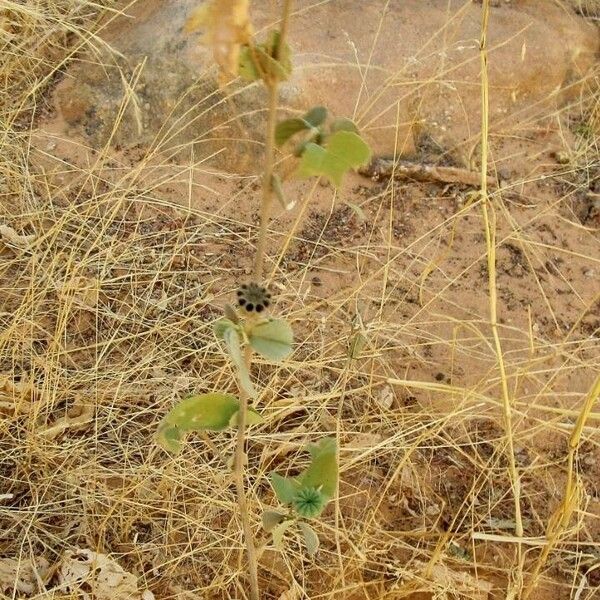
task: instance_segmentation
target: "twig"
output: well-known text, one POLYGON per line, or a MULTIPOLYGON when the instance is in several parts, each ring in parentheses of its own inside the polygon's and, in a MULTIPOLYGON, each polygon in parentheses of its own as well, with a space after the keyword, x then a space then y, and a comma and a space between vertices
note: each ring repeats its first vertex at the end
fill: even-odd
MULTIPOLYGON (((414 180, 428 182, 455 183, 479 188, 481 181, 481 173, 463 168, 442 166, 402 160, 397 160, 381 158, 376 158, 372 163, 358 172, 375 180, 386 178, 392 178, 400 180, 414 180)), ((488 187, 497 187, 497 182, 495 178, 487 175, 486 182, 488 187)))

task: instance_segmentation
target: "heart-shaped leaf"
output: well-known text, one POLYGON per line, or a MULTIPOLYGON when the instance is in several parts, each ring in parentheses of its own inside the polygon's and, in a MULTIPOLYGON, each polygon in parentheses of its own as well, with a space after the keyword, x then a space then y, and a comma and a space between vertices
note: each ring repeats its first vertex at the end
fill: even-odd
POLYGON ((310 124, 302 118, 291 118, 282 121, 277 124, 275 132, 275 141, 277 146, 281 146, 295 134, 311 128, 310 124))
POLYGON ((316 533, 312 527, 305 522, 299 520, 298 525, 300 530, 303 536, 308 555, 312 557, 315 555, 318 550, 319 546, 319 539, 316 533))
POLYGON ((248 335, 250 344, 254 350, 266 358, 271 360, 278 361, 282 360, 292 352, 293 338, 293 332, 289 324, 284 319, 271 319, 255 326, 251 329, 248 335))
POLYGON ((171 410, 163 419, 157 431, 157 442, 168 451, 176 453, 181 450, 182 435, 189 432, 207 430, 219 431, 224 429, 229 425, 231 418, 239 409, 239 401, 235 396, 217 392, 190 396, 182 400, 176 405, 171 410))
POLYGON ((347 171, 369 163, 371 156, 371 150, 358 134, 350 131, 337 131, 328 139, 325 147, 312 143, 308 143, 303 152, 300 165, 296 174, 301 178, 313 176, 326 176, 339 188, 344 175, 347 171))
POLYGON ((315 136, 319 134, 318 128, 325 120, 327 116, 327 108, 320 106, 316 106, 311 109, 301 117, 292 118, 281 121, 277 124, 275 132, 275 141, 278 146, 282 145, 295 134, 307 130, 313 130, 315 136))
POLYGON ((327 109, 323 106, 315 106, 302 116, 303 120, 313 127, 317 127, 325 122, 327 115, 327 109))

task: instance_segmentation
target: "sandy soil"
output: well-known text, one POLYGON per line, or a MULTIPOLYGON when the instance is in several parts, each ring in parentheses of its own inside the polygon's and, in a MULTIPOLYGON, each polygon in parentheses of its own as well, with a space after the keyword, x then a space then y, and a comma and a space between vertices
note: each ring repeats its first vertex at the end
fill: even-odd
MULTIPOLYGON (((500 182, 489 194, 496 226, 498 323, 512 412, 525 542, 522 566, 516 558, 514 503, 508 470, 500 368, 489 319, 488 267, 480 198, 473 187, 349 176, 339 192, 324 183, 286 181, 287 196, 299 199, 291 212, 275 207, 269 233, 268 282, 276 300, 272 313, 285 315, 293 324, 298 343, 292 361, 279 367, 259 362, 255 373, 267 422, 255 430, 249 449, 249 482, 253 519, 275 502, 263 474, 298 461, 305 440, 324 433, 338 434, 342 445, 340 497, 318 528, 323 543, 317 560, 306 559, 293 539, 285 555, 265 546, 260 559, 265 598, 387 598, 505 598, 509 589, 517 598, 538 556, 549 520, 563 498, 567 442, 581 406, 600 369, 600 164, 598 149, 598 66, 588 57, 574 84, 549 104, 538 99, 546 93, 545 82, 513 111, 523 118, 497 119, 491 132, 489 173, 500 182), (348 351, 358 330, 367 342, 359 356, 350 361, 348 351)), ((258 220, 259 184, 249 170, 256 156, 245 154, 234 173, 207 161, 192 141, 170 159, 147 143, 102 145, 80 119, 75 125, 62 108, 69 74, 48 88, 19 164, 26 164, 27 178, 8 180, 2 198, 3 220, 18 236, 0 238, 0 352, 1 471, 0 556, 43 557, 55 565, 66 549, 88 548, 111 555, 158 598, 244 598, 239 572, 242 546, 230 477, 219 461, 234 447, 230 434, 215 435, 211 445, 196 437, 182 457, 170 460, 150 439, 166 409, 186 392, 235 387, 230 367, 212 336, 210 325, 250 273, 258 220)), ((577 459, 580 499, 566 539, 552 551, 533 599, 597 598, 600 572, 600 416, 597 403, 586 425, 577 459)), ((441 136, 438 128, 398 128, 411 141, 404 154, 415 162, 478 168, 476 95, 468 117, 441 136)), ((498 20, 527 19, 536 9, 536 2, 513 2, 497 8, 498 20)), ((352 78, 337 89, 347 95, 338 111, 357 94, 352 78)), ((322 45, 333 50, 339 35, 326 28, 322 45)), ((302 79, 309 95, 318 95, 320 79, 302 79)), ((308 13, 293 32, 300 47, 308 13)), ((292 159, 281 153, 282 171, 292 173, 292 159)), ((347 26, 358 18, 345 2, 347 26)), ((553 7, 544 26, 557 26, 553 7)), ((421 16, 440 7, 420 5, 421 16)), ((498 107, 511 97, 497 92, 498 107)))

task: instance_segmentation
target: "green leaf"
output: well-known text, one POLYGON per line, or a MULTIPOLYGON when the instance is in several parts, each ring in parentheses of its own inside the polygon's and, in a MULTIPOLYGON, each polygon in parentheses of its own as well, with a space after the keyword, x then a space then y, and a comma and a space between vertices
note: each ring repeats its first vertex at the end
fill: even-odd
POLYGON ((270 532, 278 525, 286 519, 286 515, 280 513, 275 511, 265 510, 262 515, 262 526, 265 531, 270 532))
POLYGON ((273 32, 267 42, 255 45, 253 49, 246 45, 240 47, 240 55, 238 65, 238 75, 244 79, 250 81, 254 81, 262 77, 265 81, 282 80, 288 80, 292 70, 290 47, 285 43, 279 47, 279 55, 277 59, 274 58, 276 45, 279 43, 279 32, 273 32))
POLYGON ((297 480, 301 489, 308 488, 314 488, 318 489, 330 500, 335 494, 337 489, 338 475, 337 452, 336 439, 328 437, 323 439, 316 444, 311 444, 308 449, 311 455, 311 462, 309 466, 297 480))
MULTIPOLYGON (((246 426, 250 426, 260 424, 264 422, 263 417, 258 412, 251 408, 248 408, 246 415, 246 426)), ((237 426, 238 412, 240 411, 236 411, 232 416, 230 420, 230 425, 233 427, 237 426)))
POLYGON ((241 350, 240 339, 237 328, 233 328, 229 327, 224 330, 223 335, 224 340, 231 358, 236 368, 238 377, 241 385, 244 390, 250 397, 255 398, 257 394, 251 379, 241 350))
POLYGON ((316 533, 312 527, 303 521, 299 521, 298 524, 299 527, 303 536, 308 555, 312 557, 315 555, 318 550, 319 546, 319 539, 316 533))
POLYGON ((359 131, 355 123, 351 120, 347 118, 337 118, 333 121, 331 125, 331 129, 332 133, 339 131, 347 131, 359 134, 359 131))
POLYGON ((173 426, 163 421, 159 426, 156 435, 156 441, 163 449, 174 454, 178 454, 182 449, 182 438, 181 431, 175 426, 173 426))
POLYGON ((277 146, 281 146, 289 139, 298 132, 310 129, 311 125, 301 118, 290 118, 277 123, 275 131, 275 141, 277 146))
POLYGON ((227 318, 221 318, 213 323, 213 329, 215 336, 219 339, 224 339, 225 333, 228 329, 232 329, 236 330, 238 329, 235 323, 231 320, 227 318))
POLYGON ((314 143, 308 143, 302 155, 301 162, 297 173, 300 178, 323 175, 330 179, 336 186, 340 186, 344 174, 351 169, 367 164, 371 157, 371 150, 361 137, 355 133, 347 131, 337 131, 328 140, 325 148, 314 143))
POLYGON ((238 68, 238 75, 242 78, 248 81, 254 81, 260 79, 260 73, 257 68, 253 59, 252 52, 249 46, 245 45, 240 48, 238 68))
POLYGON ((173 407, 169 413, 162 420, 156 435, 157 441, 165 450, 176 453, 181 450, 182 434, 189 432, 207 430, 219 431, 224 429, 229 425, 231 418, 239 409, 239 401, 235 396, 217 392, 186 397, 173 407))
POLYGON ((327 115, 327 109, 322 106, 316 106, 311 109, 303 115, 302 119, 306 122, 313 127, 317 127, 325 122, 327 115))
POLYGON ((282 504, 291 504, 298 490, 298 483, 292 478, 287 478, 275 473, 271 473, 270 480, 274 491, 277 497, 282 504))
POLYGON ((266 358, 275 361, 280 361, 292 352, 293 336, 293 332, 289 324, 284 319, 273 319, 254 326, 249 333, 249 342, 253 349, 266 358))
POLYGON ((274 527, 271 532, 272 534, 273 544, 275 548, 281 551, 285 550, 284 549, 283 544, 283 538, 288 529, 291 527, 294 522, 293 520, 285 520, 279 524, 274 527))
POLYGON ((285 196, 283 189, 281 178, 277 174, 273 174, 271 183, 272 189, 279 201, 282 207, 286 210, 290 210, 296 205, 296 201, 289 202, 285 196))
POLYGON ((269 60, 266 70, 269 75, 275 76, 278 80, 287 80, 291 74, 292 70, 291 59, 291 49, 287 43, 280 44, 280 31, 272 31, 268 40, 262 47, 267 55, 269 60), (277 48, 278 54, 277 61, 275 58, 277 48))
POLYGON ((275 132, 275 141, 278 146, 282 145, 295 134, 305 130, 313 129, 314 137, 320 133, 318 128, 325 120, 327 116, 327 108, 320 106, 316 106, 311 109, 301 117, 287 119, 278 123, 275 132))

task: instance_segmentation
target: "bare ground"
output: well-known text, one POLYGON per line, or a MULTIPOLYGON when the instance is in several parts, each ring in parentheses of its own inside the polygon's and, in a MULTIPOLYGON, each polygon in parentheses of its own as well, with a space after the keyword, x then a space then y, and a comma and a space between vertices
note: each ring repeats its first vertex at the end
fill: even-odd
MULTIPOLYGON (((354 174, 339 193, 318 183, 291 183, 299 201, 293 212, 275 211, 270 231, 269 280, 275 299, 274 311, 292 321, 298 342, 292 360, 279 367, 259 362, 255 373, 267 422, 252 431, 248 478, 252 515, 261 547, 261 579, 265 598, 493 598, 520 597, 541 554, 547 529, 565 491, 567 444, 583 402, 599 373, 600 296, 598 70, 586 76, 580 95, 551 113, 543 112, 490 138, 491 175, 502 174, 504 185, 490 194, 496 221, 496 264, 499 328, 519 478, 523 540, 515 538, 514 492, 509 474, 501 370, 490 327, 487 253, 480 197, 464 186, 368 179, 354 174), (264 476, 269 470, 302 464, 304 443, 326 433, 338 436, 342 447, 340 495, 317 527, 323 544, 315 561, 305 558, 297 540, 290 540, 285 555, 275 551, 259 528, 260 511, 277 504, 264 476), (366 341, 356 359, 348 356, 358 331, 366 341)), ((191 440, 182 456, 170 459, 152 443, 157 424, 170 405, 187 392, 236 388, 232 371, 212 334, 211 323, 249 272, 258 216, 258 180, 209 169, 201 161, 167 162, 141 148, 91 150, 80 137, 66 137, 49 100, 58 67, 94 21, 65 1, 53 21, 48 4, 29 3, 18 33, 32 37, 59 22, 58 30, 37 44, 21 45, 4 73, 12 94, 4 103, 5 137, 1 154, 0 337, 0 560, 45 558, 51 568, 32 578, 31 591, 17 590, 25 570, 0 578, 4 598, 86 597, 90 587, 61 584, 60 567, 68 550, 88 549, 109 555, 157 598, 244 598, 242 542, 230 474, 223 463, 234 447, 230 432, 191 440)), ((596 403, 585 425, 577 458, 578 496, 567 530, 550 552, 531 598, 593 600, 600 586, 600 409, 596 403)), ((414 160, 444 163, 451 154, 422 138, 415 147, 414 160)))

